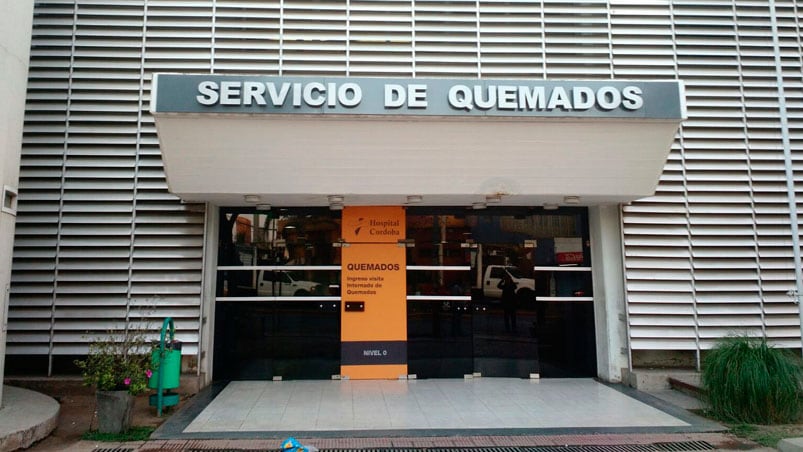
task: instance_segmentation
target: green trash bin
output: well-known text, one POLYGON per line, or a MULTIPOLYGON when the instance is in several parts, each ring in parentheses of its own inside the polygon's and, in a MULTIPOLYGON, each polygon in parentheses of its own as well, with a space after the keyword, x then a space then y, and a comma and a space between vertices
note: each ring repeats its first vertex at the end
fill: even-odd
POLYGON ((168 317, 164 321, 162 329, 159 347, 153 350, 151 356, 151 366, 152 374, 148 381, 148 387, 156 390, 156 394, 152 394, 149 398, 150 406, 157 406, 157 415, 161 416, 163 407, 177 405, 179 401, 179 395, 169 390, 178 388, 180 384, 181 356, 181 342, 174 340, 175 330, 173 319, 168 317))
POLYGON ((148 387, 152 389, 158 389, 159 385, 159 379, 163 373, 162 389, 174 389, 179 387, 181 363, 181 350, 179 345, 177 349, 175 344, 171 344, 166 346, 162 352, 161 348, 156 348, 152 351, 151 358, 151 363, 152 375, 148 381, 148 387))

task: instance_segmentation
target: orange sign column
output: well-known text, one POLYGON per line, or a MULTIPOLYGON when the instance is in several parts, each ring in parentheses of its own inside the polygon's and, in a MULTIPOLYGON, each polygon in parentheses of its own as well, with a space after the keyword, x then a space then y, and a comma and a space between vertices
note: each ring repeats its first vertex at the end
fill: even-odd
POLYGON ((342 248, 341 296, 342 300, 341 317, 341 375, 354 379, 394 379, 407 374, 406 276, 405 248, 398 245, 398 240, 405 238, 405 213, 402 207, 386 206, 376 207, 356 206, 344 208, 342 219, 342 238, 349 246, 342 248))

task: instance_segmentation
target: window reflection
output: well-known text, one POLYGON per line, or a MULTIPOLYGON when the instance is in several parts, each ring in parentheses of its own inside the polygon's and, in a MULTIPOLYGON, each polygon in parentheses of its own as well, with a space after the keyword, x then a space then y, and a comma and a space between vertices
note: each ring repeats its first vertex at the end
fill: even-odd
MULTIPOLYGON (((407 266, 416 267, 461 267, 457 269, 427 268, 407 271, 407 295, 469 295, 477 302, 497 302, 502 298, 498 284, 507 273, 515 280, 520 298, 528 301, 533 297, 591 297, 591 272, 550 271, 544 268, 591 267, 588 239, 587 209, 582 208, 554 211, 532 210, 488 210, 474 213, 445 208, 409 209, 406 219, 406 238, 415 244, 406 251, 407 266)), ((221 297, 322 296, 339 296, 340 271, 332 269, 320 269, 315 266, 340 266, 342 248, 335 246, 341 236, 341 221, 338 212, 322 209, 278 209, 262 212, 249 208, 220 209, 217 295, 221 297), (232 267, 246 267, 241 270, 232 267)))
POLYGON ((231 211, 221 210, 220 221, 219 266, 248 265, 339 265, 340 259, 339 250, 331 246, 340 236, 340 220, 327 213, 309 213, 295 214, 287 212, 275 212, 231 211))
POLYGON ((263 212, 244 208, 240 209, 221 209, 218 255, 218 273, 217 297, 268 296, 306 296, 339 295, 339 270, 321 269, 315 266, 340 266, 340 249, 332 245, 340 238, 340 218, 327 209, 288 210, 280 209, 263 212), (264 267, 238 270, 230 267, 264 267), (288 270, 265 267, 289 266, 288 270))
POLYGON ((591 272, 555 273, 537 270, 541 267, 591 267, 586 208, 577 208, 558 212, 530 211, 525 212, 488 210, 481 213, 443 215, 437 214, 418 214, 414 208, 407 214, 407 238, 414 240, 415 246, 407 249, 407 265, 412 266, 466 266, 469 271, 430 270, 408 271, 408 295, 446 295, 463 288, 476 301, 493 301, 501 298, 501 290, 496 286, 507 273, 516 281, 518 291, 528 292, 519 296, 529 299, 533 296, 576 296, 591 297, 591 272))

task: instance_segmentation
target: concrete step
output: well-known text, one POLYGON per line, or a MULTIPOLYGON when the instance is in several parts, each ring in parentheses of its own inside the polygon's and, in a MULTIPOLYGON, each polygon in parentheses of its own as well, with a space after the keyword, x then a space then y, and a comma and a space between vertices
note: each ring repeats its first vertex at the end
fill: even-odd
POLYGON ((37 392, 3 384, 3 406, 0 410, 0 451, 10 451, 29 447, 34 443, 46 437, 55 429, 60 407, 58 402, 52 398, 37 392))
POLYGON ((703 402, 698 398, 674 389, 664 389, 662 390, 653 391, 647 392, 651 395, 673 405, 684 409, 693 411, 698 410, 702 410, 704 406, 703 402))
POLYGON ((693 369, 667 369, 656 368, 648 369, 636 368, 631 370, 623 369, 623 382, 629 386, 647 392, 660 390, 671 389, 669 378, 682 382, 685 382, 691 385, 695 385, 699 387, 699 373, 693 369))
POLYGON ((669 376, 668 380, 670 388, 698 399, 702 399, 704 395, 704 391, 701 386, 699 375, 694 378, 690 378, 686 375, 681 376, 669 376))

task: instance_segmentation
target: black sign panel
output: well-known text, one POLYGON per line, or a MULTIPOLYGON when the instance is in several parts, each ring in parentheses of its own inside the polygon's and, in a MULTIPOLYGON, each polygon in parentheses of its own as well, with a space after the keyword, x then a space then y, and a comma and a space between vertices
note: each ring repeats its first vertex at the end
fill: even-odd
POLYGON ((394 364, 407 364, 407 341, 353 341, 353 342, 341 342, 341 365, 371 365, 394 364))

